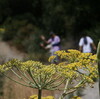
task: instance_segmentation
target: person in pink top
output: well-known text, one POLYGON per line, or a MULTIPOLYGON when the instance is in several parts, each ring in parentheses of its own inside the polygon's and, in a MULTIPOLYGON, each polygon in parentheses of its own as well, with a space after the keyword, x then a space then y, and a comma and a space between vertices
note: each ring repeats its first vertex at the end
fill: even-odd
MULTIPOLYGON (((45 48, 46 50, 48 47, 49 46, 51 56, 56 54, 54 54, 54 53, 59 50, 60 50, 60 41, 61 43, 60 37, 53 32, 50 32, 50 36, 51 36, 47 41, 43 35, 42 34, 41 39, 48 45, 44 47, 44 44, 41 44, 41 47, 45 48)), ((56 57, 56 59, 52 62, 55 63, 54 61, 58 62, 58 57, 56 57)))
MULTIPOLYGON (((54 55, 54 52, 58 51, 59 49, 60 51, 60 41, 61 43, 60 37, 53 32, 50 32, 50 37, 51 35, 50 39, 46 40, 44 36, 42 34, 41 38, 46 44, 50 44, 51 46, 51 50, 50 48, 51 55, 54 55)), ((42 47, 43 47, 43 46, 42 45, 42 47)))

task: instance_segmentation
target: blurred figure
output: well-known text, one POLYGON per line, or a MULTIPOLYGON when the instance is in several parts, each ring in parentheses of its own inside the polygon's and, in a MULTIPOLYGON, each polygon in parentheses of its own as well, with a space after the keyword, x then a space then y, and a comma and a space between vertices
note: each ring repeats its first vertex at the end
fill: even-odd
MULTIPOLYGON (((50 32, 50 37, 51 35, 50 39, 46 40, 46 38, 42 35, 41 34, 41 38, 44 42, 45 44, 46 42, 47 46, 44 46, 43 42, 40 46, 44 48, 45 49, 51 49, 49 51, 51 55, 51 56, 56 54, 54 54, 54 53, 59 50, 60 50, 60 41, 61 43, 60 37, 53 32, 50 32)), ((55 60, 54 59, 52 63, 57 63, 58 61, 58 57, 56 57, 55 60)))
POLYGON ((50 48, 51 55, 54 55, 54 52, 58 51, 59 49, 60 51, 60 41, 61 41, 59 36, 57 36, 54 32, 50 32, 50 36, 51 36, 49 40, 46 40, 46 39, 42 34, 41 38, 44 42, 44 43, 48 44, 45 48, 44 45, 40 45, 46 49, 50 48))
POLYGON ((53 45, 49 44, 45 46, 45 44, 44 43, 40 43, 40 46, 46 50, 50 49, 49 50, 50 55, 52 52, 52 46, 53 45))
POLYGON ((79 42, 79 50, 84 53, 92 53, 92 49, 95 50, 96 50, 96 47, 92 39, 90 38, 92 37, 87 36, 86 33, 83 33, 83 35, 79 42))

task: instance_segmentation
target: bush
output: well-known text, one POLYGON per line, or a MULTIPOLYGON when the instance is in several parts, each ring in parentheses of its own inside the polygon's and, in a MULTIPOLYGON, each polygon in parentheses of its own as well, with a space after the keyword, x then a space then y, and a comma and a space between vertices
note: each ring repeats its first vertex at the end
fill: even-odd
POLYGON ((40 37, 39 37, 41 32, 40 29, 33 25, 34 24, 28 23, 28 20, 24 20, 16 19, 10 20, 12 19, 8 18, 5 23, 5 31, 2 36, 2 39, 5 41, 11 41, 11 43, 19 49, 24 51, 28 53, 32 53, 37 51, 39 54, 40 45, 39 47, 40 41, 40 37))

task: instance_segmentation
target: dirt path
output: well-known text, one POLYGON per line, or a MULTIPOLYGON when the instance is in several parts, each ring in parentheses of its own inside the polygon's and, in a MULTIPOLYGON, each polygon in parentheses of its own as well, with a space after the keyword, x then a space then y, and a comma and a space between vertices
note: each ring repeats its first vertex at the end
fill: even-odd
POLYGON ((0 56, 5 58, 6 61, 10 59, 14 58, 22 60, 24 56, 24 53, 19 52, 21 51, 16 50, 16 48, 9 45, 8 44, 8 43, 1 41, 0 42, 0 56))
POLYGON ((84 91, 83 93, 84 95, 82 99, 100 99, 99 94, 99 88, 98 83, 97 81, 94 85, 94 88, 87 87, 84 91))

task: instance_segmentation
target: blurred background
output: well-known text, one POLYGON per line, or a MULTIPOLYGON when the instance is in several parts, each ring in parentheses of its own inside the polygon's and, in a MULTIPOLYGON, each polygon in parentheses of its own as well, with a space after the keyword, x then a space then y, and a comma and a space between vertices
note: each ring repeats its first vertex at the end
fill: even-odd
MULTIPOLYGON (((17 58, 21 60, 29 60, 27 59, 38 60, 43 62, 47 62, 49 55, 48 56, 48 51, 46 51, 40 47, 40 43, 42 42, 40 38, 40 35, 45 35, 48 39, 50 35, 48 35, 50 31, 54 31, 56 34, 60 36, 61 40, 61 48, 65 50, 69 49, 70 48, 74 49, 78 49, 78 43, 81 36, 83 32, 86 32, 93 40, 97 47, 98 42, 100 39, 100 0, 93 0, 95 1, 87 0, 36 0, 0 0, 0 62, 1 64, 13 58, 17 58)), ((29 96, 33 94, 36 94, 37 90, 33 91, 32 89, 26 88, 16 84, 1 76, 0 79, 0 99, 24 99, 24 98, 28 99, 28 95, 29 96)), ((52 91, 47 94, 54 95, 52 91)), ((84 98, 87 99, 89 98, 84 98)))

